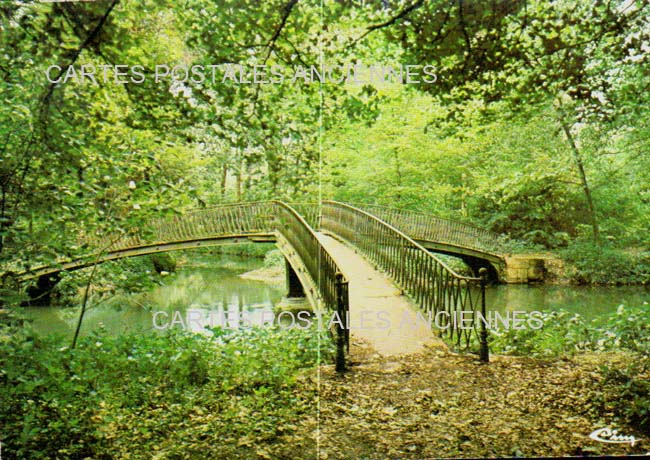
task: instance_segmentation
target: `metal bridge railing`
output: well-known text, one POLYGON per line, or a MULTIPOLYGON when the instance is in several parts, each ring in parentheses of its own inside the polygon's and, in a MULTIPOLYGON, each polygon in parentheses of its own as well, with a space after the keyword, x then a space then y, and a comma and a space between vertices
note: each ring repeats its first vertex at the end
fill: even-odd
POLYGON ((469 347, 474 333, 479 341, 481 358, 487 362, 487 332, 485 328, 485 322, 477 320, 477 310, 481 312, 485 318, 485 278, 462 277, 404 233, 370 213, 346 204, 326 200, 322 206, 321 226, 323 230, 336 234, 356 247, 368 258, 389 274, 403 290, 412 297, 426 315, 440 327, 441 334, 446 336, 458 347, 469 347))
POLYGON ((297 202, 290 202, 289 205, 298 212, 312 228, 316 230, 320 228, 320 212, 319 205, 314 202, 310 203, 304 202, 295 203, 297 202))
POLYGON ((291 245, 296 251, 306 267, 312 279, 318 287, 322 299, 327 309, 336 312, 341 322, 336 332, 337 355, 336 364, 337 372, 345 369, 344 349, 349 350, 349 331, 347 327, 349 314, 349 304, 348 281, 344 276, 334 260, 320 242, 314 230, 300 214, 291 206, 277 200, 274 204, 274 218, 276 222, 275 227, 291 245))
POLYGON ((319 241, 312 225, 318 225, 319 219, 318 207, 312 204, 300 204, 296 205, 306 216, 304 217, 290 205, 280 201, 239 203, 189 211, 172 217, 156 219, 146 229, 142 229, 137 233, 120 239, 112 244, 109 240, 92 242, 92 246, 97 248, 106 247, 108 253, 155 244, 251 234, 278 233, 291 245, 304 265, 326 309, 337 313, 343 328, 339 327, 337 331, 337 370, 342 371, 345 363, 343 348, 349 349, 349 330, 344 326, 348 324, 349 306, 348 282, 335 262, 319 241))
MULTIPOLYGON (((322 228, 340 236, 358 248, 372 261, 387 272, 419 305, 425 313, 435 316, 437 323, 457 346, 469 346, 473 333, 478 333, 482 356, 487 360, 487 334, 484 321, 477 328, 476 313, 478 308, 484 305, 484 289, 480 279, 460 276, 407 235, 409 231, 416 238, 457 242, 466 237, 464 245, 471 247, 472 242, 482 241, 480 235, 463 224, 453 226, 447 221, 445 229, 436 229, 431 217, 410 212, 372 206, 366 207, 378 216, 346 204, 329 201, 323 202, 321 206, 305 203, 290 205, 280 201, 239 203, 194 210, 170 217, 157 219, 136 233, 116 241, 95 239, 87 243, 104 253, 113 253, 163 243, 225 237, 279 233, 295 249, 317 289, 326 309, 338 312, 343 325, 348 325, 349 305, 348 282, 333 259, 320 243, 314 229, 322 228), (460 326, 455 319, 468 312, 472 313, 460 326)), ((337 345, 349 348, 349 330, 344 326, 338 330, 337 345)), ((80 260, 79 264, 69 263, 70 267, 86 266, 102 261, 91 255, 80 260)))
POLYGON ((438 242, 494 254, 501 253, 498 235, 488 230, 465 223, 418 212, 398 209, 375 205, 355 204, 355 206, 376 216, 397 228, 414 239, 418 240, 438 242))
POLYGON ((335 261, 321 244, 314 230, 300 214, 291 206, 282 202, 273 202, 274 210, 273 215, 275 229, 280 232, 296 251, 306 267, 315 284, 319 287, 321 297, 328 309, 337 310, 336 274, 341 272, 335 261))
POLYGON ((181 214, 168 217, 154 219, 147 227, 123 237, 111 244, 109 239, 100 241, 91 239, 92 246, 113 251, 161 242, 182 241, 220 236, 253 234, 258 233, 269 233, 273 231, 271 220, 272 216, 271 202, 250 202, 246 203, 229 204, 208 208, 191 210, 181 214))

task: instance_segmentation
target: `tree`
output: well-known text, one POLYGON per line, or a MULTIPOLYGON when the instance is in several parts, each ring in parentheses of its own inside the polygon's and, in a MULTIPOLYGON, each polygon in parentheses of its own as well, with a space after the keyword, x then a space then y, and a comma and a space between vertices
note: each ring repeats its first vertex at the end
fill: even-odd
POLYGON ((368 17, 375 20, 361 37, 382 31, 387 39, 401 44, 408 59, 418 62, 435 63, 438 69, 439 84, 423 88, 451 103, 479 97, 487 104, 503 100, 507 101, 516 109, 544 102, 553 102, 557 109, 556 122, 564 132, 584 194, 595 241, 599 236, 598 217, 583 155, 575 131, 584 123, 607 124, 623 114, 626 107, 617 103, 614 94, 622 91, 619 74, 632 73, 642 59, 630 60, 631 56, 643 56, 647 51, 649 5, 647 1, 629 2, 562 1, 558 2, 468 2, 458 0, 454 2, 401 2, 392 8, 376 9, 368 7, 368 17))

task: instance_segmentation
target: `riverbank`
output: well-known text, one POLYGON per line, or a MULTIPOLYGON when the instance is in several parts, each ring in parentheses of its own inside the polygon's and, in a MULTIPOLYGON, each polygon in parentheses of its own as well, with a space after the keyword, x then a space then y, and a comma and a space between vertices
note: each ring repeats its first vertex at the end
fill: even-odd
POLYGON ((217 330, 213 337, 173 331, 163 334, 135 334, 112 336, 101 330, 81 338, 76 349, 71 349, 57 337, 41 337, 20 323, 19 318, 9 315, 0 324, 0 415, 2 451, 9 457, 35 460, 93 458, 130 459, 138 458, 211 460, 216 459, 305 458, 315 451, 313 439, 308 435, 296 437, 296 420, 316 418, 317 404, 316 388, 303 383, 303 375, 316 367, 320 359, 331 361, 331 344, 326 335, 319 336, 315 330, 265 328, 237 331, 217 330))
POLYGON ((276 286, 283 285, 286 276, 284 267, 280 266, 265 267, 267 266, 240 274, 239 278, 256 281, 261 281, 276 286))
POLYGON ((261 281, 277 287, 278 286, 283 286, 286 282, 286 276, 285 259, 282 253, 277 248, 268 251, 264 256, 264 265, 256 269, 240 274, 240 278, 257 281, 261 281))
POLYGON ((522 265, 520 259, 524 261, 523 267, 525 272, 523 278, 555 285, 588 285, 597 286, 650 285, 650 252, 643 248, 633 248, 621 249, 606 243, 595 245, 591 242, 575 241, 567 247, 555 252, 542 251, 538 253, 532 252, 526 252, 521 255, 510 257, 506 256, 506 265, 515 273, 509 277, 514 280, 521 276, 516 273, 518 268, 522 265))
MULTIPOLYGON (((74 351, 59 340, 35 335, 11 314, 5 318, 0 335, 1 400, 9 402, 0 410, 3 450, 28 459, 99 457, 115 458, 270 459, 357 459, 521 456, 645 453, 650 447, 647 437, 647 419, 638 419, 626 409, 637 409, 641 418, 650 382, 650 363, 642 364, 641 354, 624 349, 544 359, 492 355, 490 364, 481 364, 475 355, 453 353, 439 343, 416 354, 382 357, 366 343, 353 335, 349 371, 341 376, 334 371, 332 345, 327 334, 318 337, 315 330, 256 329, 237 331, 218 331, 214 337, 181 333, 111 336, 101 330, 83 338, 74 351), (606 426, 638 440, 634 444, 602 444, 588 437, 593 431, 606 426)), ((637 335, 618 334, 642 345, 637 335)))

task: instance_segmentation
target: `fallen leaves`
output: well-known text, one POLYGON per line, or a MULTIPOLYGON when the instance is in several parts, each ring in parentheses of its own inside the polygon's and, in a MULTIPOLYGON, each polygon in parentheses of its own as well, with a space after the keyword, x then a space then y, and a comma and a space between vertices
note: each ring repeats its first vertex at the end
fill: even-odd
POLYGON ((621 361, 620 357, 601 354, 598 359, 590 355, 582 363, 579 356, 571 360, 544 361, 523 358, 495 357, 490 365, 477 365, 474 357, 433 349, 420 354, 404 356, 397 363, 395 357, 388 359, 377 356, 367 347, 357 346, 364 354, 356 359, 356 365, 342 378, 331 369, 322 369, 320 387, 319 446, 328 459, 349 459, 356 458, 379 459, 397 455, 401 458, 446 457, 485 457, 518 455, 553 456, 579 455, 594 451, 620 454, 641 451, 648 446, 595 445, 587 436, 601 421, 602 415, 591 413, 589 400, 594 391, 598 391, 599 375, 597 370, 606 360, 621 361))

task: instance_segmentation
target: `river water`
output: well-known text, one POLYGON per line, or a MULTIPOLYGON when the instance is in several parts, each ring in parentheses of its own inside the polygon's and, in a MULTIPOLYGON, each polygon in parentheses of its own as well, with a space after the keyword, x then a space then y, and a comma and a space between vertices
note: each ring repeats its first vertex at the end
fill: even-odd
MULTIPOLYGON (((154 287, 149 292, 134 294, 125 298, 114 298, 90 307, 84 319, 82 335, 102 325, 108 331, 115 334, 138 331, 145 333, 154 332, 154 314, 159 311, 155 324, 159 327, 169 326, 174 320, 174 313, 178 311, 185 315, 188 309, 229 315, 233 318, 235 313, 246 312, 254 323, 268 313, 280 302, 285 292, 283 283, 276 284, 241 278, 241 274, 264 266, 262 259, 229 255, 207 255, 188 252, 184 256, 191 261, 181 266, 175 274, 162 278, 163 285, 154 287)), ((562 309, 583 315, 587 320, 615 311, 619 305, 634 306, 650 303, 650 289, 641 286, 627 287, 593 287, 538 285, 502 285, 488 288, 486 300, 488 310, 502 311, 528 311, 562 309)), ((72 336, 78 316, 78 308, 46 307, 24 308, 37 331, 72 336)), ((182 324, 176 321, 172 327, 186 326, 196 330, 197 324, 182 324)), ((219 316, 221 322, 228 316, 219 316)))
MULTIPOLYGON (((253 319, 266 312, 271 312, 281 300, 285 291, 283 282, 273 284, 266 282, 241 278, 240 275, 263 266, 263 260, 259 258, 228 255, 208 255, 188 252, 184 255, 191 261, 180 266, 176 273, 161 279, 163 284, 146 292, 124 297, 110 299, 97 305, 91 305, 84 316, 82 335, 102 326, 111 333, 138 332, 149 333, 166 326, 177 328, 188 326, 174 321, 176 312, 181 312, 184 318, 188 309, 206 312, 224 313, 224 318, 234 318, 237 312, 247 312, 253 319)), ((45 307, 30 307, 25 310, 37 332, 72 335, 76 326, 79 308, 45 307)), ((188 328, 196 329, 197 323, 191 323, 188 328)))

